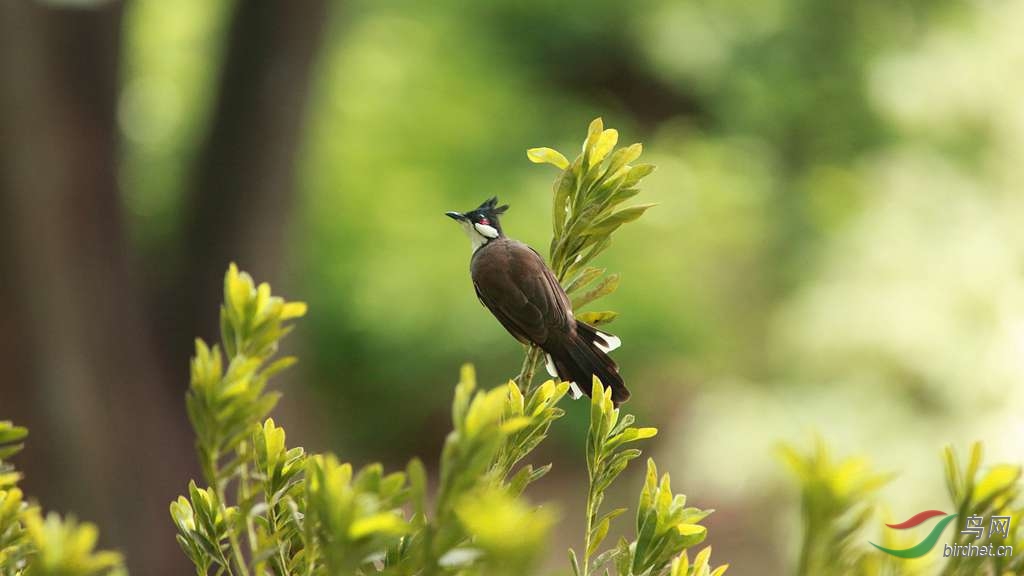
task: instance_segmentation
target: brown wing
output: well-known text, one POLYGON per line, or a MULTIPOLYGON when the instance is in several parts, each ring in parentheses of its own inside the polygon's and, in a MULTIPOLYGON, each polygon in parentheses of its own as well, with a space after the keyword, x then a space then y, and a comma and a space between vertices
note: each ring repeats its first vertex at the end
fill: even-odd
POLYGON ((506 329, 521 342, 543 345, 553 336, 564 336, 574 328, 570 302, 551 271, 547 267, 542 258, 528 246, 519 242, 505 239, 489 243, 477 251, 471 263, 471 272, 478 297, 506 329))

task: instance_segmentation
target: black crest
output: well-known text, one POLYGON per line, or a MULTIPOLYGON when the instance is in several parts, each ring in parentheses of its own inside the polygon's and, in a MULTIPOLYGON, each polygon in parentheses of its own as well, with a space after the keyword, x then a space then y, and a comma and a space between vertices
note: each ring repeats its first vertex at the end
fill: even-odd
POLYGON ((508 205, 497 206, 498 201, 497 197, 492 197, 484 202, 477 208, 465 214, 469 221, 488 225, 494 228, 498 231, 499 235, 503 235, 503 231, 498 217, 509 209, 508 205))
POLYGON ((496 196, 487 200, 478 207, 476 211, 496 216, 504 213, 509 209, 509 205, 497 206, 498 200, 496 196))

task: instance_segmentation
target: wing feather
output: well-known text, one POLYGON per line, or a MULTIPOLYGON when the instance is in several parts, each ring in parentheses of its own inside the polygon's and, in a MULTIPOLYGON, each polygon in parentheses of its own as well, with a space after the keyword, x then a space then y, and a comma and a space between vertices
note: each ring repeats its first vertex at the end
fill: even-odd
POLYGON ((493 242, 482 248, 474 256, 471 267, 474 284, 479 298, 509 332, 520 341, 543 345, 554 335, 564 335, 572 329, 570 304, 568 298, 539 254, 524 244, 509 240, 500 242, 493 242))

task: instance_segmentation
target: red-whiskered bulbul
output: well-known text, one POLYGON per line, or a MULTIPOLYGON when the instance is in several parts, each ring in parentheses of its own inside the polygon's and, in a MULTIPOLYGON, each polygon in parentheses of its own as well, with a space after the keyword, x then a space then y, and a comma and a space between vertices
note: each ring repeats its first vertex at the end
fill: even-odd
POLYGON ((504 236, 498 217, 508 209, 508 205, 497 206, 497 197, 485 201, 480 207, 466 213, 450 212, 445 214, 461 223, 473 246, 470 268, 472 280, 478 297, 510 334, 522 343, 536 345, 546 353, 546 368, 550 375, 570 382, 573 399, 591 393, 592 376, 597 376, 604 386, 612 388, 612 400, 616 406, 628 399, 629 395, 615 362, 606 354, 621 345, 619 338, 599 331, 591 326, 574 318, 570 300, 554 275, 539 254, 528 245, 504 236))

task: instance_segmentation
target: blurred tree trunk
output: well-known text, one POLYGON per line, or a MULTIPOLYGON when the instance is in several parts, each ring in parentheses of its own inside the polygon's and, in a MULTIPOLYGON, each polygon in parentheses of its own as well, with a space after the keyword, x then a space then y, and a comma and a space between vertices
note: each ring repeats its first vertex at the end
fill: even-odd
POLYGON ((296 182, 295 162, 301 140, 312 69, 322 38, 327 12, 327 0, 306 0, 299 5, 275 0, 249 0, 237 3, 228 38, 213 123, 197 161, 187 197, 183 246, 185 269, 171 289, 172 298, 178 303, 164 333, 173 338, 166 343, 173 359, 185 358, 191 353, 193 337, 216 338, 219 332, 216 303, 221 300, 222 278, 229 262, 234 261, 260 281, 274 282, 276 290, 284 292, 288 282, 279 283, 296 182))
POLYGON ((0 3, 0 256, 0 375, 0 418, 12 418, 32 429, 27 453, 18 459, 27 473, 25 488, 49 509, 74 512, 101 525, 104 543, 124 550, 134 574, 181 574, 189 571, 174 539, 166 505, 196 473, 183 397, 193 336, 215 338, 221 278, 228 261, 236 260, 262 280, 276 277, 294 186, 294 169, 311 71, 326 14, 326 0, 309 0, 301 6, 266 0, 236 2, 211 130, 199 157, 189 197, 183 247, 185 269, 176 283, 146 304, 131 265, 118 189, 116 113, 123 5, 109 2, 89 9, 54 9, 19 0, 0 3))
POLYGON ((136 574, 182 574, 188 570, 174 539, 166 505, 183 487, 192 468, 191 442, 178 393, 172 395, 156 366, 153 341, 130 268, 116 174, 117 142, 116 117, 122 5, 110 2, 94 9, 56 9, 25 1, 0 2, 0 196, 4 257, 0 265, 5 311, 0 317, 0 362, 4 367, 1 415, 31 427, 27 451, 19 459, 27 474, 25 488, 46 507, 100 523, 104 544, 127 552, 130 566, 136 574))

